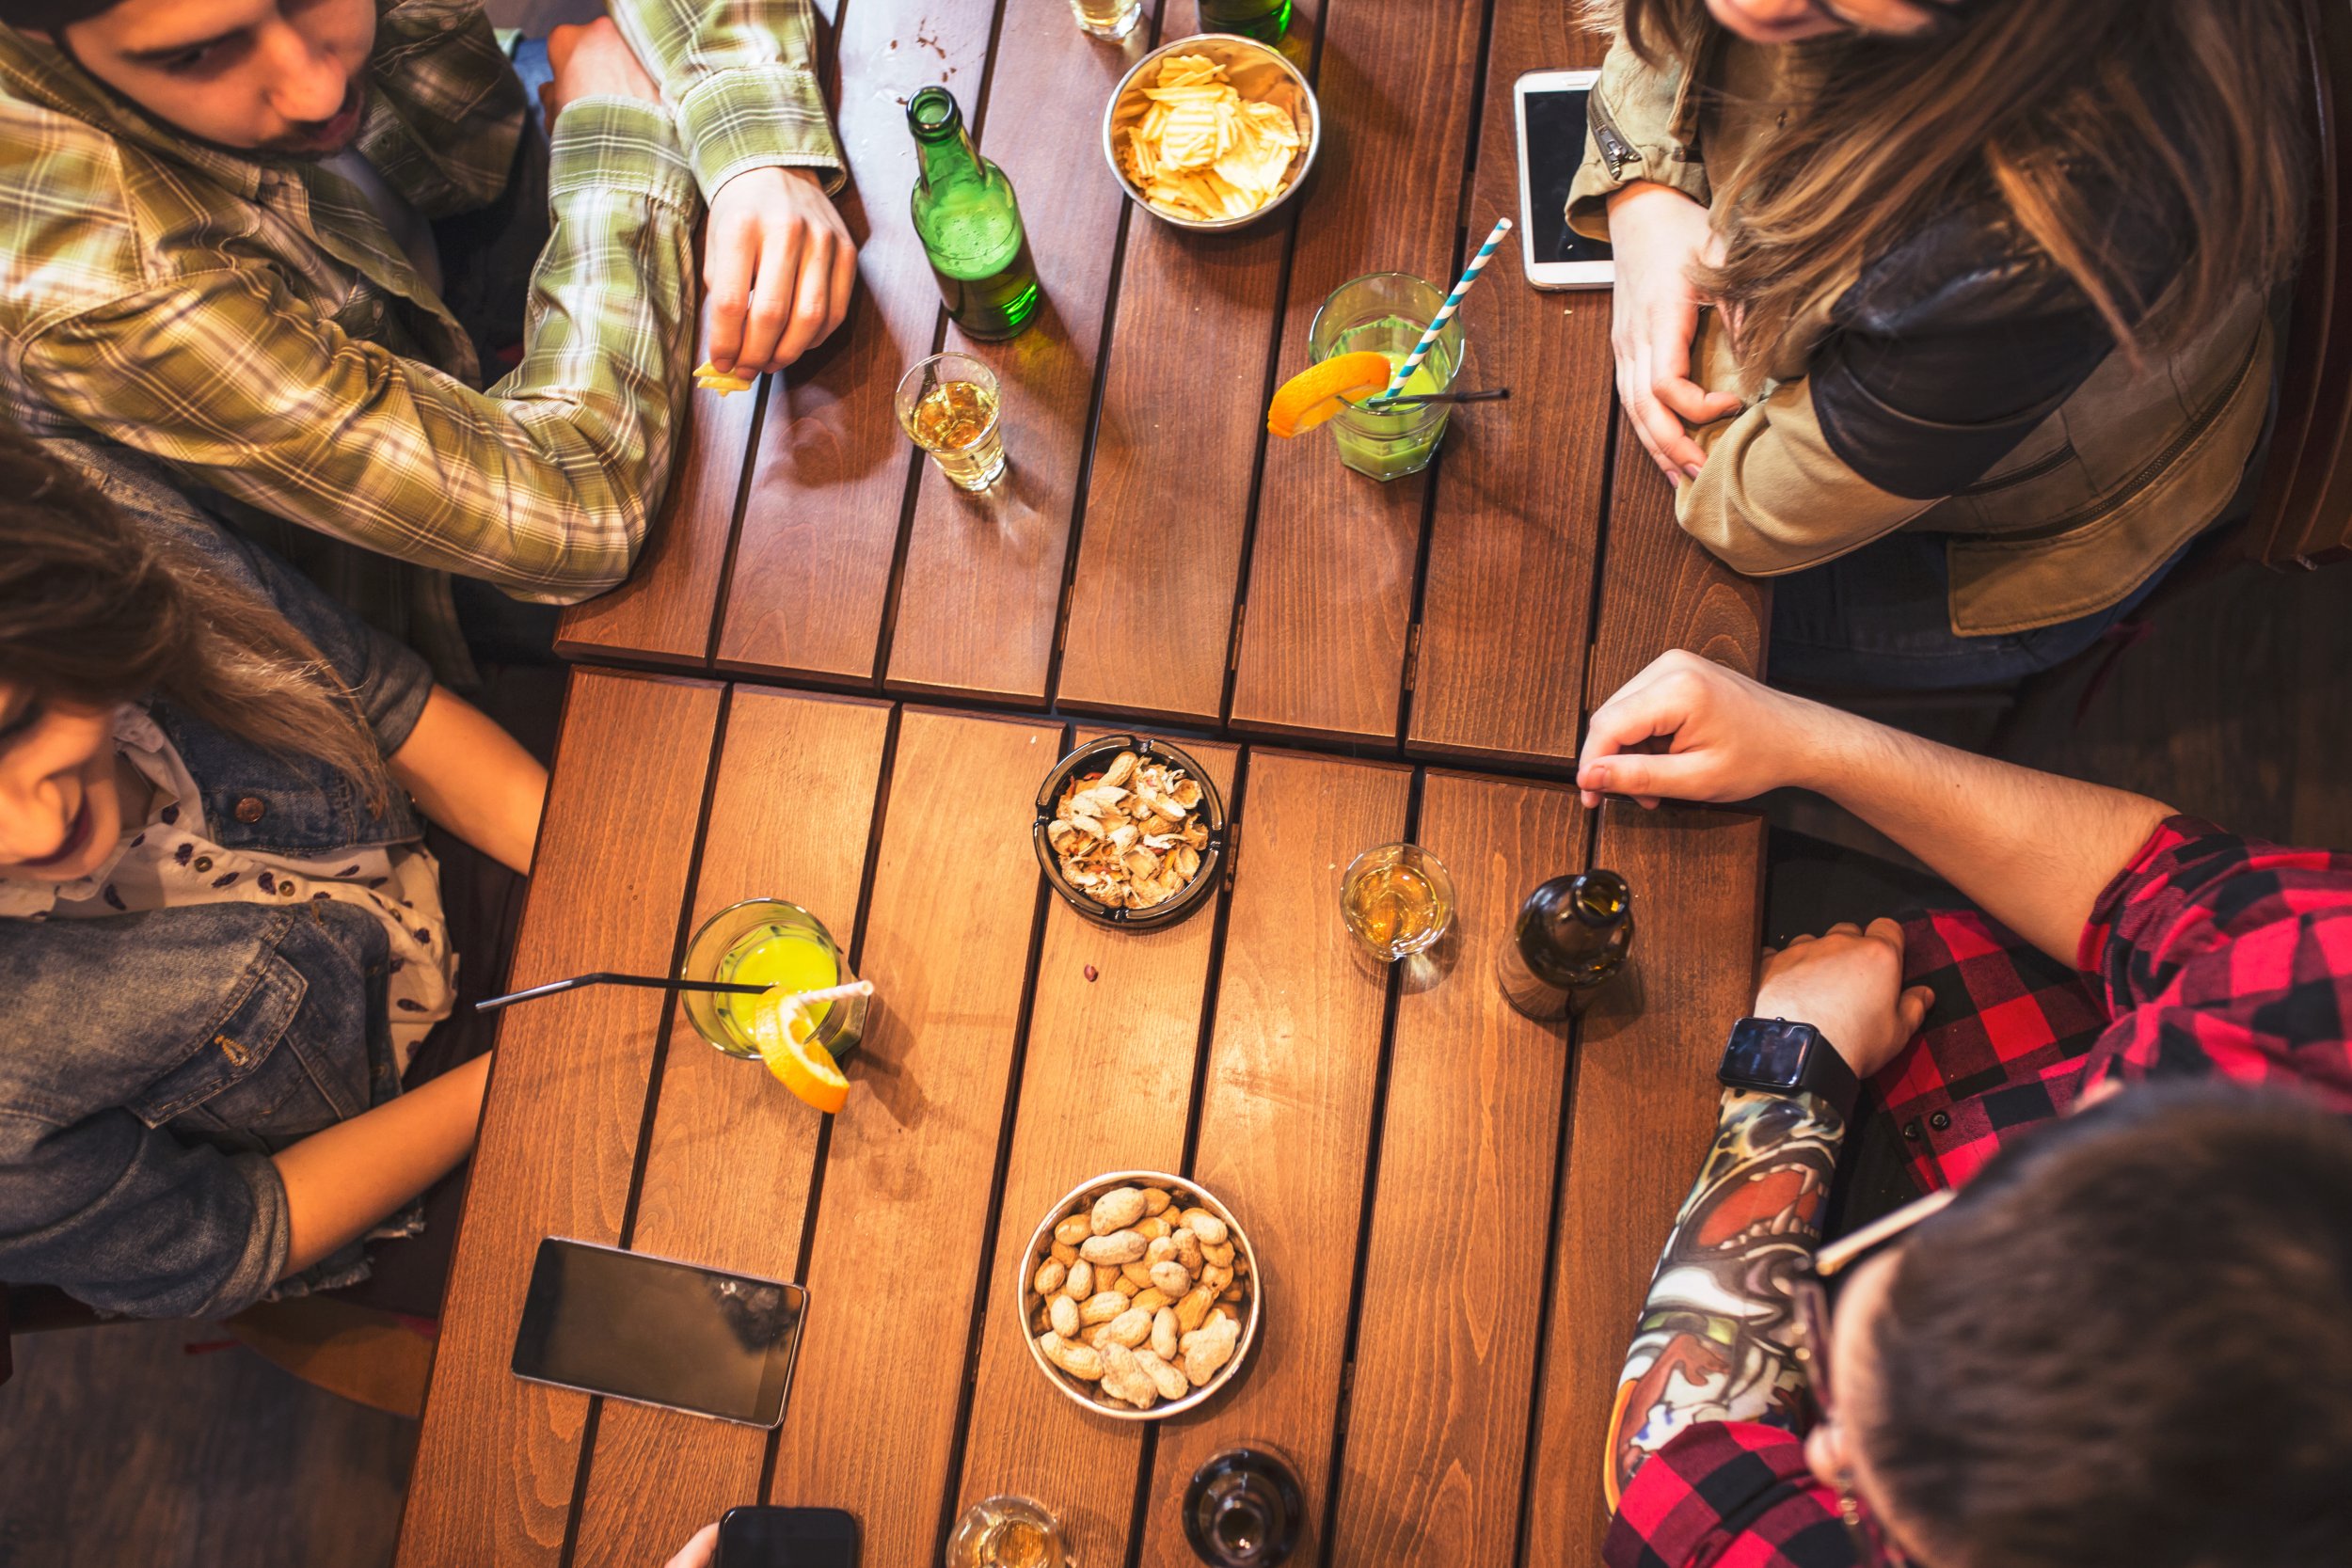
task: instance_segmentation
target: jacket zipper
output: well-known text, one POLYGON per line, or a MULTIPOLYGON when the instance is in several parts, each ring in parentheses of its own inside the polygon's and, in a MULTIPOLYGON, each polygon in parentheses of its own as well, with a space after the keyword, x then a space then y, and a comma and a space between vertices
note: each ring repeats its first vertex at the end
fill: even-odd
POLYGON ((1588 100, 1591 121, 1596 141, 1613 180, 1622 180, 1625 166, 1635 159, 1635 153, 1612 117, 1597 84, 1588 100))
MULTIPOLYGON (((2263 329, 2259 325, 2240 364, 2231 380, 2182 432, 2107 499, 2078 513, 2063 516, 2039 529, 1997 536, 2004 542, 2056 537, 2120 510, 2158 478, 2217 420, 2242 388, 2258 356, 2263 341, 2263 329)), ((2023 474, 2004 483, 2014 483, 2023 474)), ((2072 455, 2071 443, 2064 455, 2072 455)))

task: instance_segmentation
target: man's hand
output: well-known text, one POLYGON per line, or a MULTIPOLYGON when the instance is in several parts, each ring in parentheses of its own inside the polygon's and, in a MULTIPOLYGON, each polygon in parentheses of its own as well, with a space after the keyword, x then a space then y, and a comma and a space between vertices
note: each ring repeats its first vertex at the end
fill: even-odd
POLYGON ((564 107, 582 98, 595 95, 614 95, 638 98, 659 106, 662 103, 659 86, 644 68, 615 24, 607 16, 589 24, 555 27, 548 37, 548 52, 554 79, 540 89, 550 133, 564 107))
POLYGON ((1692 653, 1674 649, 1657 658, 1603 704, 1587 723, 1577 780, 1586 807, 1596 807, 1607 792, 1632 797, 1653 808, 1662 797, 1707 803, 1747 800, 1785 784, 1809 785, 1819 775, 1830 736, 1849 720, 1832 708, 1772 689, 1692 653), (1661 752, 1636 750, 1659 738, 1669 742, 1661 752))
POLYGON ((1820 938, 1798 936, 1776 954, 1768 949, 1753 1016, 1807 1022, 1821 1032, 1859 1077, 1867 1080, 1888 1064, 1917 1032, 1934 997, 1927 987, 1903 988, 1903 937, 1899 923, 1881 917, 1865 931, 1849 922, 1836 925, 1820 938))
POLYGON ((857 251, 844 222, 812 171, 770 166, 740 172, 723 184, 710 203, 704 272, 707 307, 707 361, 720 372, 746 376, 781 370, 834 330, 845 318, 855 278, 857 251))
POLYGON ((1675 485, 1699 473, 1706 454, 1685 431, 1683 421, 1703 425, 1739 411, 1741 400, 1728 393, 1709 393, 1690 378, 1690 353, 1704 301, 1689 278, 1691 268, 1708 255, 1716 244, 1707 208, 1669 186, 1637 181, 1608 198, 1609 224, 1615 261, 1612 342, 1620 394, 1638 438, 1675 485))
POLYGON ((699 1529, 669 1562, 665 1568, 711 1568, 716 1557, 719 1525, 715 1522, 699 1529))

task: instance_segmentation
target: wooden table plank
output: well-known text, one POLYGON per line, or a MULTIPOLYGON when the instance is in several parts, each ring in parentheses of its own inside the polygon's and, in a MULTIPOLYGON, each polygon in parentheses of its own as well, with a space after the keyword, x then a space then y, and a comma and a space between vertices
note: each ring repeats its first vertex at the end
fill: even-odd
POLYGON ((559 624, 555 650, 565 658, 630 658, 688 667, 707 664, 714 615, 749 450, 768 390, 765 386, 749 394, 691 393, 670 489, 633 572, 622 585, 604 595, 566 610, 559 624))
POLYGON ((1581 1023, 1573 1081, 1572 1119, 1558 1196, 1559 1231, 1538 1419, 1527 1473, 1529 1565, 1597 1564, 1608 1522, 1602 1490, 1606 1430, 1623 1358, 1657 1256, 1710 1141, 1718 1097, 1714 1074, 1729 1027, 1752 1004, 1763 833, 1757 818, 1672 805, 1651 813, 1612 801, 1600 825, 1596 862, 1625 874, 1635 892, 1633 963, 1597 1001, 1581 1023))
POLYGON ((841 205, 861 243, 858 287, 844 327, 784 374, 771 380, 718 639, 718 664, 731 670, 858 685, 873 681, 907 488, 916 453, 896 421, 892 397, 902 371, 932 351, 941 317, 941 297, 905 206, 917 171, 903 104, 921 86, 945 82, 968 105, 979 87, 992 17, 986 6, 927 7, 914 0, 855 0, 845 8, 838 41, 842 90, 834 100, 834 124, 854 184, 841 205))
MULTIPOLYGON (((1047 1207, 1075 1184, 1104 1171, 1132 1168, 1176 1172, 1183 1159, 1216 921, 1214 904, 1170 928, 1133 934, 1098 926, 1057 899, 1050 903, 993 1256, 991 1261, 959 1505, 1006 1492, 1052 1500, 1074 1560, 1115 1564, 1124 1560, 1145 1428, 1083 1409, 1051 1386, 1033 1362, 1011 1293, 1015 1268, 1047 1207)), ((1186 744, 1232 805, 1236 751, 1230 747, 1186 744)))
POLYGON ((1271 1300, 1267 1328, 1231 1392, 1201 1411, 1160 1424, 1148 1490, 1141 1562, 1158 1568, 1196 1564, 1180 1522, 1184 1490, 1201 1463, 1242 1439, 1274 1443, 1296 1465, 1309 1492, 1308 1530, 1293 1560, 1319 1561, 1321 1510, 1338 1409, 1389 975, 1363 957, 1341 919, 1340 872, 1362 849, 1404 837, 1410 776, 1405 768, 1253 750, 1248 785, 1193 1175, 1234 1207, 1248 1227, 1271 1300))
POLYGON ((1043 705, 1059 611, 1066 553, 1086 445, 1104 318, 1126 202, 1115 178, 1089 150, 1098 144, 1101 115, 1120 76, 1146 51, 1148 28, 1140 25, 1119 45, 1092 39, 1074 26, 1067 0, 1006 0, 1000 30, 1015 46, 998 51, 991 75, 982 150, 1004 169, 1016 189, 1045 298, 1035 325, 1008 344, 975 343, 949 325, 949 346, 981 358, 996 372, 1003 389, 1001 422, 1011 467, 1006 479, 979 497, 958 490, 925 464, 901 581, 887 678, 894 690, 961 694, 1022 705, 1043 705))
POLYGON ((924 1563, 935 1554, 971 1322, 1041 882, 1030 841, 1031 805, 1041 779, 1059 754, 1061 728, 909 710, 902 716, 861 960, 879 995, 867 1039, 849 1068, 853 1092, 832 1128, 806 1282, 812 1300, 792 1395, 781 1433, 769 1500, 776 1503, 846 1508, 861 1519, 866 1560, 880 1564, 924 1563))
MULTIPOLYGON (((537 1001, 508 1013, 501 1027, 396 1560, 404 1566, 554 1563, 563 1541, 589 1398, 514 1378, 507 1369, 529 1273, 541 1237, 558 1235, 608 1243, 618 1240, 635 1157, 653 1048, 665 1010, 659 993, 599 987, 537 1001)), ((519 985, 600 969, 663 973, 673 959, 721 698, 717 687, 585 671, 574 676, 547 813, 556 828, 541 845, 511 972, 519 985)))
MULTIPOLYGON (((1257 455, 1263 436, 1270 355, 1281 328, 1276 310, 1298 214, 1323 214, 1327 176, 1321 175, 1279 214, 1244 230, 1220 235, 1185 232, 1136 212, 1130 220, 1057 689, 1059 705, 1073 711, 1128 713, 1208 726, 1220 721, 1257 455), (1138 636, 1150 637, 1151 657, 1136 657, 1138 636)), ((1308 70, 1322 0, 1299 0, 1283 48, 1292 62, 1308 70)), ((1167 34, 1174 37, 1195 21, 1191 0, 1165 0, 1167 34)))
MULTIPOLYGON (((1563 762, 1575 756, 1596 554, 1598 549, 1613 379, 1607 292, 1536 292, 1525 279, 1518 234, 1511 234, 1464 312, 1481 385, 1514 388, 1511 403, 1456 412, 1433 512, 1407 746, 1416 753, 1536 765, 1563 762)), ((1518 184, 1514 83, 1527 70, 1597 64, 1606 42, 1559 0, 1496 0, 1468 236, 1478 244, 1498 217, 1518 213, 1518 184)))
POLYGON ((1514 1552, 1542 1305, 1539 1280, 1566 1074, 1566 1029, 1525 1020, 1503 1002, 1492 974, 1494 956, 1524 895, 1546 878, 1582 864, 1587 818, 1571 791, 1434 771, 1426 775, 1418 838, 1453 871, 1459 901, 1451 967, 1431 981, 1407 973, 1396 1020, 1336 1516, 1335 1562, 1508 1563, 1514 1552))
MULTIPOLYGON (((1343 467, 1327 434, 1267 443, 1231 714, 1235 728, 1352 739, 1395 737, 1427 474, 1380 483, 1343 467)), ((1322 301, 1353 277, 1394 269, 1430 279, 1442 294, 1453 279, 1467 139, 1478 71, 1483 8, 1454 0, 1347 0, 1327 18, 1317 87, 1329 130, 1292 274, 1277 375, 1284 378, 1309 364, 1308 329, 1322 301)))
MULTIPOLYGON (((890 712, 885 704, 781 695, 740 687, 732 693, 691 917, 693 926, 745 897, 782 896, 811 910, 850 950, 890 712)), ((707 1044, 681 1010, 674 1019, 629 1243, 634 1250, 769 1277, 795 1277, 822 1118, 778 1086, 760 1065, 723 1054, 707 1044)), ((665 1561, 696 1528, 756 1494, 769 1433, 763 1430, 619 1401, 603 1402, 587 1472, 574 1568, 642 1568, 665 1561)))
POLYGON ((1679 528, 1674 510, 1674 493, 1629 428, 1620 428, 1597 636, 1585 706, 1589 713, 1661 652, 1682 647, 1760 679, 1770 620, 1770 583, 1733 573, 1679 528))

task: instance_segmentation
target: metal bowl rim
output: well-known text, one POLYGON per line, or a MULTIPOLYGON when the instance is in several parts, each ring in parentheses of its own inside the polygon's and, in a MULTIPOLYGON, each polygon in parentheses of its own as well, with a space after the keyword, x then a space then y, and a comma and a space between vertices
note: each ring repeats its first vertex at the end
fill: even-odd
POLYGON ((1234 1378, 1252 1350, 1265 1308, 1265 1289, 1262 1266, 1246 1230, 1224 1201, 1198 1180, 1165 1172, 1143 1170, 1104 1172, 1064 1193, 1038 1226, 1020 1258, 1010 1303, 1017 1329, 1035 1365, 1060 1392, 1086 1409, 1112 1419, 1147 1421, 1162 1419, 1194 1409, 1212 1398, 1234 1378), (1108 1406, 1078 1391, 1070 1378, 1047 1360, 1030 1332, 1025 1302, 1040 1261, 1049 1255, 1053 1226, 1075 1212, 1087 1196, 1115 1185, 1179 1186, 1198 1196, 1228 1227, 1242 1258, 1248 1259, 1251 1281, 1248 1313, 1232 1358, 1208 1384, 1173 1402, 1164 1402, 1148 1410, 1108 1406))
POLYGON ((1243 35, 1225 33, 1200 33, 1169 41, 1147 53, 1122 75, 1106 103, 1102 119, 1101 144, 1107 165, 1125 196, 1150 215, 1176 229, 1195 232, 1225 232, 1244 228, 1280 209, 1296 195, 1313 170, 1323 140, 1324 118, 1315 89, 1297 67, 1277 48, 1243 35), (1196 46, 1205 40, 1242 46, 1262 54, 1276 63, 1300 91, 1310 117, 1309 134, 1294 177, 1274 200, 1252 213, 1232 218, 1196 221, 1174 216, 1152 205, 1127 178, 1118 162, 1113 126, 1119 106, 1145 68, 1187 46, 1196 46))
POLYGON ((1211 899, 1227 862, 1229 820, 1220 788, 1196 757, 1173 742, 1137 730, 1107 734, 1077 745, 1055 763, 1041 784, 1032 828, 1033 847, 1049 887, 1066 903, 1089 921, 1110 928, 1141 931, 1161 929, 1177 924, 1211 899), (1147 911, 1109 910, 1069 886, 1045 838, 1057 782, 1087 755, 1118 749, 1156 750, 1182 765, 1203 787, 1204 803, 1210 808, 1209 844, 1201 852, 1202 866, 1192 881, 1170 901, 1147 911))

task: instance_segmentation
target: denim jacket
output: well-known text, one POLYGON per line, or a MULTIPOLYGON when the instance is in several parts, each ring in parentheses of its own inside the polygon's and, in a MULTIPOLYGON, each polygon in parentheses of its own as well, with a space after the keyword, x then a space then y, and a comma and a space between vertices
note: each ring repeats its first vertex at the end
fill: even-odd
MULTIPOLYGON (((387 939, 364 909, 310 900, 294 906, 217 904, 84 920, 0 920, 0 998, 12 1040, 0 1054, 0 1279, 55 1285, 101 1310, 157 1317, 227 1316, 260 1299, 280 1281, 289 1251, 288 1202, 270 1153, 399 1093, 386 1019, 387 939)), ((119 506, 186 541, 210 566, 269 600, 310 639, 354 691, 380 751, 388 757, 405 741, 430 693, 431 677, 420 657, 360 623, 273 557, 216 526, 128 454, 57 442, 119 506)), ((373 816, 353 784, 321 765, 277 758, 158 699, 149 706, 201 791, 207 832, 223 847, 325 857, 341 848, 416 842, 420 825, 404 799, 373 816)), ((310 1284, 339 1283, 360 1273, 356 1248, 315 1270, 310 1284)))

